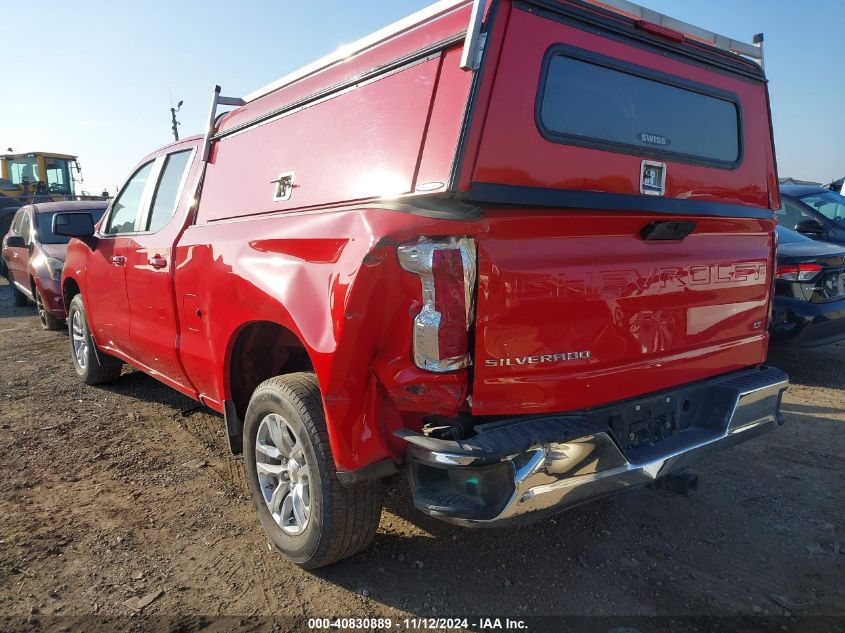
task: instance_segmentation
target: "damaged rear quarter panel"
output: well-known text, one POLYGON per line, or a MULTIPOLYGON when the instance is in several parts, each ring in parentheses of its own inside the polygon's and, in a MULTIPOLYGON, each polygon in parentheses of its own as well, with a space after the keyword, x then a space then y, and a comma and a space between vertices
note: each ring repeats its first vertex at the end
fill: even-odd
POLYGON ((338 470, 353 470, 387 457, 400 461, 402 445, 392 438, 392 430, 420 425, 423 413, 455 414, 466 396, 467 370, 438 375, 415 368, 411 355, 412 320, 420 308, 419 278, 399 268, 395 245, 425 235, 469 235, 478 230, 476 225, 460 221, 437 220, 407 213, 375 208, 362 210, 280 214, 237 221, 214 222, 188 228, 176 249, 176 296, 195 295, 195 309, 208 316, 195 331, 184 327, 181 345, 183 362, 197 389, 219 403, 229 398, 228 355, 240 329, 252 322, 269 320, 292 331, 308 352, 321 388, 332 450, 338 470))

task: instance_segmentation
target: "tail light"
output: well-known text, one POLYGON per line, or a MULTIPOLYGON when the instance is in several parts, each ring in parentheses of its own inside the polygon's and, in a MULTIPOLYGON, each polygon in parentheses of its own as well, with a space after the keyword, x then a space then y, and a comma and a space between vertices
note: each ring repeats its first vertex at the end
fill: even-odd
POLYGON ((435 372, 445 372, 465 367, 471 364, 469 333, 474 317, 474 288, 476 277, 476 247, 473 239, 452 237, 439 239, 421 237, 416 243, 398 246, 398 257, 402 268, 419 276, 421 280, 423 305, 421 310, 414 320, 413 333, 413 350, 415 364, 420 368, 435 372))
POLYGON ((781 280, 788 281, 809 282, 819 274, 823 268, 821 265, 812 263, 802 263, 798 264, 778 265, 776 271, 776 278, 781 280))

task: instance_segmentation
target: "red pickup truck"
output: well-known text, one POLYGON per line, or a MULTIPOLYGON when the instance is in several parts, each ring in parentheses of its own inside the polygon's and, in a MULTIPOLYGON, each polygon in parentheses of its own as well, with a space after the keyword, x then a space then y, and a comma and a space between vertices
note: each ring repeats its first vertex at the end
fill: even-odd
POLYGON ((328 564, 365 548, 376 531, 381 510, 381 479, 405 470, 417 508, 445 520, 470 526, 502 525, 539 517, 613 492, 648 483, 684 467, 691 459, 777 427, 786 374, 766 365, 775 247, 773 210, 780 205, 761 48, 723 38, 620 0, 444 0, 240 99, 213 95, 207 133, 160 149, 139 163, 97 227, 80 216, 56 216, 55 232, 73 236, 62 278, 76 372, 89 385, 116 379, 127 362, 222 414, 232 450, 242 451, 251 494, 262 526, 279 551, 306 568, 328 564))

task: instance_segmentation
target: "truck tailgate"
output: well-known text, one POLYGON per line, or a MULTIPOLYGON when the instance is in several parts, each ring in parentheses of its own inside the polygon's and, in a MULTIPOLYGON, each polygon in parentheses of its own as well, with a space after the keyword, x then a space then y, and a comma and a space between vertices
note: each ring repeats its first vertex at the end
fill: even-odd
POLYGON ((490 232, 478 242, 478 282, 472 411, 477 415, 576 410, 667 388, 760 363, 766 358, 768 301, 771 284, 772 220, 742 218, 686 217, 627 212, 519 211, 489 211, 490 232), (681 240, 645 240, 640 232, 653 221, 684 220, 696 223, 693 232, 681 240))

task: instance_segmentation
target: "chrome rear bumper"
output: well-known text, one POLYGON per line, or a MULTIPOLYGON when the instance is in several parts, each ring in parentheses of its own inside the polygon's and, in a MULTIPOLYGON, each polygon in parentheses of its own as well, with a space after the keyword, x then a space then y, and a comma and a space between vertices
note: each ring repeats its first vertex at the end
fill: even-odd
POLYGON ((580 413, 500 421, 493 425, 482 425, 480 433, 465 441, 440 440, 403 430, 396 434, 407 441, 412 490, 418 509, 453 523, 472 526, 499 525, 523 519, 541 518, 545 513, 559 511, 624 489, 645 485, 682 468, 705 453, 731 446, 780 425, 779 411, 782 395, 788 386, 788 376, 776 368, 764 367, 726 376, 640 400, 580 413), (662 411, 678 411, 677 425, 666 437, 634 446, 624 446, 607 422, 623 416, 642 415, 650 403, 659 402, 662 411))

